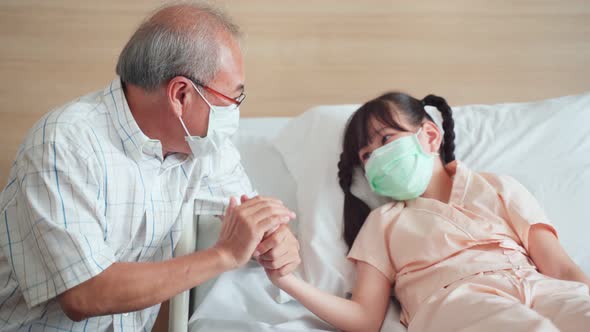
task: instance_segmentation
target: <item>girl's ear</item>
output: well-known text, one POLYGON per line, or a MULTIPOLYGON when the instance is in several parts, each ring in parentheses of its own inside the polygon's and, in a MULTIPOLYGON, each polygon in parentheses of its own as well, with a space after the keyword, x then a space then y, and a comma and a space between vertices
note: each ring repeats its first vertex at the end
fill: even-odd
POLYGON ((420 140, 424 148, 425 148, 425 152, 432 153, 438 153, 439 150, 442 143, 443 134, 436 124, 430 121, 426 121, 423 125, 424 136, 423 137, 427 140, 420 140))

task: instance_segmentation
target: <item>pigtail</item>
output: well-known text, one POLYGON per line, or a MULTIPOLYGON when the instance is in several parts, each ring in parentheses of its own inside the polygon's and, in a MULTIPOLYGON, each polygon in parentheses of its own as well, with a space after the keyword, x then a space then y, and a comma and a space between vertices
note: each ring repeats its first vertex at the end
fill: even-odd
POLYGON ((344 209, 343 213, 344 221, 344 239, 349 248, 351 248, 359 232, 370 212, 369 206, 352 194, 350 189, 352 184, 354 167, 352 162, 347 157, 346 153, 344 151, 340 156, 340 160, 338 163, 338 172, 339 184, 344 193, 344 209))
POLYGON ((455 144, 454 121, 452 115, 452 110, 444 98, 432 94, 425 97, 422 101, 425 106, 434 106, 440 111, 443 119, 442 126, 444 131, 443 142, 440 151, 442 161, 446 164, 455 160, 455 144))

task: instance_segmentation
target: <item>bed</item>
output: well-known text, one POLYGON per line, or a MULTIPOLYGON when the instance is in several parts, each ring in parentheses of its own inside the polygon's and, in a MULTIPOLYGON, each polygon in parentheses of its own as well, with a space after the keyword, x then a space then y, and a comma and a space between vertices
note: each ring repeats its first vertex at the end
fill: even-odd
MULTIPOLYGON (((457 157, 474 169, 511 175, 524 184, 539 200, 557 229, 562 243, 568 252, 586 273, 590 274, 590 209, 586 208, 590 197, 590 93, 527 103, 514 103, 491 105, 472 105, 453 107, 456 123, 457 157)), ((233 139, 241 153, 244 166, 259 193, 280 198, 290 208, 297 212, 298 218, 291 226, 301 242, 302 263, 297 274, 318 287, 341 296, 347 296, 352 287, 353 267, 345 258, 346 248, 341 238, 342 195, 337 185, 336 164, 340 150, 340 138, 347 119, 359 105, 318 106, 294 118, 242 118, 239 134, 233 139)), ((229 272, 171 300, 170 309, 170 331, 330 331, 335 330, 269 283, 262 269, 253 262, 241 269, 229 272)), ((215 219, 195 216, 195 220, 188 222, 176 251, 179 255, 211 246, 217 238, 220 223, 215 219)), ((381 331, 406 331, 399 322, 399 307, 393 300, 381 331)), ((435 109, 428 109, 436 120, 441 120, 435 109)))

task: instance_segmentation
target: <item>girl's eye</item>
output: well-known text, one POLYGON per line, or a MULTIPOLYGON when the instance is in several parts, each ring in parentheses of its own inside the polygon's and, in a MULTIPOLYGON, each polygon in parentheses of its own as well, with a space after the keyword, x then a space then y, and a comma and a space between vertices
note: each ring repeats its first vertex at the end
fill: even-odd
POLYGON ((384 135, 382 139, 382 144, 385 145, 389 140, 392 136, 390 135, 384 135))

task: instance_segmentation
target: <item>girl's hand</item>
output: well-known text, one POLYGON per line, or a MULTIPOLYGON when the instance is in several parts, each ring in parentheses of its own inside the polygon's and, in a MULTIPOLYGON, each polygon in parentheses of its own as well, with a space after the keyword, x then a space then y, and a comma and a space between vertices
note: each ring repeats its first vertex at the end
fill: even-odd
POLYGON ((265 271, 270 281, 276 286, 282 289, 289 285, 289 283, 293 281, 292 280, 296 278, 293 274, 290 273, 286 275, 281 275, 280 271, 278 269, 276 270, 265 269, 265 271))
POLYGON ((275 229, 268 231, 261 243, 257 247, 253 257, 266 269, 280 271, 280 275, 287 275, 294 271, 299 265, 301 261, 299 253, 300 247, 298 241, 287 225, 281 225, 275 229))
POLYGON ((374 267, 362 261, 356 262, 357 270, 357 277, 351 300, 340 297, 321 290, 313 286, 292 274, 287 274, 283 276, 275 270, 265 269, 268 277, 273 283, 322 319, 335 326, 338 330, 355 331, 379 331, 384 319, 388 304, 390 300, 391 282, 384 274, 374 267))

